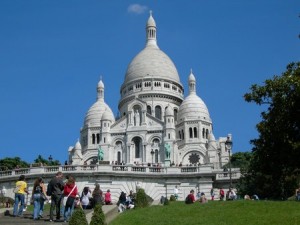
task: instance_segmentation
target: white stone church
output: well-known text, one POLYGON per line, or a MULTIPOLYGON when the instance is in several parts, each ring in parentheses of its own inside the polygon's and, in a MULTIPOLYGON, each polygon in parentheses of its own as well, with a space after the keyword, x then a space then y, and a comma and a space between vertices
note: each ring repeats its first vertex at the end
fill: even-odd
POLYGON ((160 49, 157 43, 157 33, 155 21, 151 14, 146 25, 146 46, 133 59, 129 64, 120 90, 121 94, 118 107, 120 117, 116 119, 109 105, 105 100, 105 86, 101 79, 97 86, 97 100, 86 113, 83 126, 80 130, 80 140, 73 146, 69 147, 69 163, 73 165, 96 164, 102 161, 112 164, 141 165, 152 165, 165 167, 187 165, 210 165, 215 169, 219 169, 228 162, 228 154, 225 150, 225 136, 216 140, 213 133, 213 126, 207 106, 197 94, 197 85, 195 76, 192 70, 188 77, 189 88, 185 98, 183 86, 176 68, 170 57, 160 49), (98 152, 103 155, 99 158, 98 152))

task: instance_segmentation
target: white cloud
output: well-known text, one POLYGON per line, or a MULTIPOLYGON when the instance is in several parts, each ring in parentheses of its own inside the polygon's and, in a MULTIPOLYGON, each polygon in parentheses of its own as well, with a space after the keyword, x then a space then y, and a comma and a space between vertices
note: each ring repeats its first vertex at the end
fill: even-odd
POLYGON ((137 4, 133 4, 128 7, 128 11, 129 13, 140 14, 144 13, 148 8, 148 7, 143 5, 137 4))

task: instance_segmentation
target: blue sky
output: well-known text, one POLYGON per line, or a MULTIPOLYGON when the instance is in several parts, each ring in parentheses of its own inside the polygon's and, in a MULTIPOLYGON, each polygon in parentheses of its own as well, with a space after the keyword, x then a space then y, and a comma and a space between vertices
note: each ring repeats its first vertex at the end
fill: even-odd
POLYGON ((230 132, 233 136, 233 152, 251 150, 250 140, 258 136, 255 126, 260 120, 261 107, 244 102, 243 96, 253 83, 262 84, 264 80, 283 72, 289 62, 300 60, 300 41, 298 37, 300 30, 300 0, 277 1, 265 0, 254 0, 250 1, 232 0, 197 1, 193 0, 151 1, 101 0, 0 0, 0 158, 19 156, 26 161, 31 162, 40 154, 47 159, 50 154, 62 162, 67 159, 69 146, 74 145, 79 137, 85 114, 96 99, 96 87, 101 75, 105 86, 105 100, 116 115, 118 102, 120 98, 119 89, 124 80, 126 69, 133 57, 145 47, 145 26, 151 9, 157 25, 158 46, 172 59, 176 66, 187 94, 187 81, 191 67, 197 80, 197 93, 207 105, 214 125, 214 134, 216 138, 225 136, 230 132))

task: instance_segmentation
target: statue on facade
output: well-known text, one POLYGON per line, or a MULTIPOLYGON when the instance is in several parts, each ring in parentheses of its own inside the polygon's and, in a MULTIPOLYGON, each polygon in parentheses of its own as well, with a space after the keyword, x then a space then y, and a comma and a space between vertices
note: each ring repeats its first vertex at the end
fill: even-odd
POLYGON ((170 158, 171 148, 170 144, 166 143, 165 144, 165 149, 166 159, 169 159, 170 158))
POLYGON ((98 153, 98 161, 103 161, 104 157, 104 153, 103 149, 99 146, 98 153))
POLYGON ((140 124, 140 115, 138 110, 136 110, 135 115, 135 126, 139 126, 140 124))

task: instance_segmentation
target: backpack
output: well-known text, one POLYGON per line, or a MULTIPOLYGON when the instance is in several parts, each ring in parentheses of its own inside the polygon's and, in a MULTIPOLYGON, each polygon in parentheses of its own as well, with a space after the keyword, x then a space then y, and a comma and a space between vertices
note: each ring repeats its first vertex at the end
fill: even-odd
POLYGON ((189 195, 188 195, 185 200, 185 203, 188 204, 194 203, 192 201, 192 200, 189 195))
POLYGON ((52 194, 52 185, 50 182, 47 187, 47 191, 46 192, 47 196, 51 196, 52 194))
POLYGON ((21 185, 16 186, 13 190, 13 193, 18 193, 21 187, 21 185))

